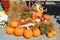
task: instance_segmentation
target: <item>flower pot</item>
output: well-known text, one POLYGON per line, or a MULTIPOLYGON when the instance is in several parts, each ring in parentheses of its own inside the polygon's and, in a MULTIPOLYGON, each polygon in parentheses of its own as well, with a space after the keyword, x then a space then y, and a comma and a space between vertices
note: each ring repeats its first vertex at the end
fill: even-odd
POLYGON ((9 0, 1 0, 2 6, 4 7, 4 11, 7 12, 8 12, 10 5, 9 4, 9 0))

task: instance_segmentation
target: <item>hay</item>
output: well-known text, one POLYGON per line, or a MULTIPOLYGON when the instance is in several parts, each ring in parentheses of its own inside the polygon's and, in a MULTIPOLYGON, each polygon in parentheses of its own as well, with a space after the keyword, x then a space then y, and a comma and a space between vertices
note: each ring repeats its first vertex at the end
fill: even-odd
POLYGON ((14 20, 15 20, 19 21, 21 17, 21 13, 25 7, 27 7, 26 3, 21 1, 13 1, 15 2, 10 1, 10 7, 8 13, 8 23, 9 23, 14 20))

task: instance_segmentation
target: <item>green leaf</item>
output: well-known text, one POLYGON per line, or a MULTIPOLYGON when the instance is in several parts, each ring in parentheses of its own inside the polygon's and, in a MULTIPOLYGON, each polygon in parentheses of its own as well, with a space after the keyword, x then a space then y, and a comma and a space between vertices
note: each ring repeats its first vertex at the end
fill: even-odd
POLYGON ((43 33, 41 34, 45 34, 49 31, 48 28, 45 26, 43 26, 41 32, 43 33))
POLYGON ((24 13, 20 16, 23 18, 31 17, 32 16, 32 12, 27 12, 29 13, 24 13))

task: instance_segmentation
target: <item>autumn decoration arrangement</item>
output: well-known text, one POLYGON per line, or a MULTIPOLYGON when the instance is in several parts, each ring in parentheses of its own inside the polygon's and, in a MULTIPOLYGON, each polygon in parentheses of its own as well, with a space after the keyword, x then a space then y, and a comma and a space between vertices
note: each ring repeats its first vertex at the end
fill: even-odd
MULTIPOLYGON (((47 14, 43 14, 43 10, 44 11, 42 6, 38 3, 35 3, 32 7, 32 8, 25 7, 21 13, 20 11, 20 15, 18 19, 20 18, 20 20, 17 20, 15 17, 15 20, 11 20, 7 26, 6 29, 6 33, 9 35, 14 34, 16 36, 22 36, 26 38, 27 39, 29 39, 33 37, 38 37, 42 35, 46 35, 49 39, 50 38, 56 35, 57 31, 54 29, 53 25, 54 25, 52 21, 51 23, 51 16, 47 14)), ((15 13, 13 14, 17 17, 18 15, 17 16, 14 14, 18 14, 18 12, 16 13, 12 12, 14 13, 11 12, 11 9, 10 11, 12 14, 15 13)), ((17 9, 16 10, 17 12, 17 9)), ((12 9, 12 11, 13 11, 13 10, 12 9)))

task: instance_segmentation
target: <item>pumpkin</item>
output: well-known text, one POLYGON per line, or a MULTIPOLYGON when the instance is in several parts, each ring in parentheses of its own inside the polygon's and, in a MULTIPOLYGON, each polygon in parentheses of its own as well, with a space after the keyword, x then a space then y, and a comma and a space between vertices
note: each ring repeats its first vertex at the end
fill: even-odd
POLYGON ((25 29, 23 27, 17 28, 19 27, 15 28, 14 33, 16 36, 22 36, 24 32, 25 29))
POLYGON ((26 24, 25 19, 20 19, 20 23, 23 24, 25 24, 25 22, 26 24))
POLYGON ((46 14, 42 16, 44 17, 43 18, 48 21, 49 21, 51 17, 49 17, 51 16, 46 14))
POLYGON ((41 34, 39 29, 33 29, 33 36, 36 37, 40 36, 41 34))
POLYGON ((18 22, 16 21, 11 21, 10 24, 11 27, 18 27, 18 22))
POLYGON ((53 35, 50 31, 49 33, 48 31, 47 36, 49 38, 53 37, 53 35))
POLYGON ((51 29, 51 33, 54 35, 56 35, 57 31, 55 29, 51 29))
POLYGON ((11 34, 13 34, 14 30, 14 28, 10 27, 6 27, 6 33, 10 35, 11 34))
POLYGON ((28 39, 32 38, 33 34, 32 30, 30 30, 26 29, 24 33, 24 37, 28 39))
POLYGON ((33 19, 40 18, 42 17, 42 13, 38 12, 34 12, 32 16, 33 19))

